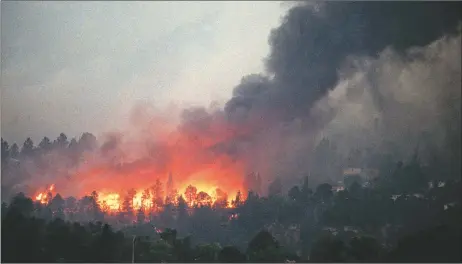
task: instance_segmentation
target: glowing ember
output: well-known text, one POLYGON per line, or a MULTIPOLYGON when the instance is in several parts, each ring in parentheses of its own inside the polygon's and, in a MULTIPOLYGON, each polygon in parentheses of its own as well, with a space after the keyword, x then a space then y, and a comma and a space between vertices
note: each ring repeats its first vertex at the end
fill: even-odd
POLYGON ((228 219, 230 220, 237 219, 238 219, 239 215, 236 213, 234 213, 230 215, 228 219))

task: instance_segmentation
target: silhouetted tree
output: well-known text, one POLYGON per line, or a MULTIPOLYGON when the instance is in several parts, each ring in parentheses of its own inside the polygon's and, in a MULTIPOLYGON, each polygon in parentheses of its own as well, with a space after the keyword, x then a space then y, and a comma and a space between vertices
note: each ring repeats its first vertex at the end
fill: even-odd
POLYGON ((46 151, 50 150, 52 147, 52 145, 50 139, 48 137, 44 137, 41 142, 40 142, 38 146, 41 150, 46 151))
POLYGON ((298 186, 296 186, 292 187, 289 191, 288 196, 294 201, 300 201, 301 199, 301 194, 300 190, 298 186))
POLYGON ((32 155, 34 150, 34 145, 33 141, 29 138, 27 138, 23 145, 22 149, 21 150, 21 155, 27 157, 32 155))
POLYGON ((173 227, 174 223, 174 205, 170 203, 168 203, 164 205, 162 209, 159 213, 159 217, 162 224, 166 227, 173 227))
POLYGON ((242 196, 240 191, 238 191, 235 198, 232 202, 232 205, 235 207, 239 207, 242 203, 242 196))
POLYGON ((11 158, 15 158, 15 159, 19 157, 19 148, 17 144, 15 143, 11 146, 10 151, 9 153, 11 158))
POLYGON ((282 193, 282 184, 280 179, 278 178, 277 178, 269 185, 268 190, 269 196, 274 196, 283 194, 282 193))
POLYGON ((28 217, 32 216, 33 210, 34 208, 32 200, 24 195, 24 193, 20 193, 13 197, 13 198, 10 204, 9 209, 15 210, 26 217, 28 217))
POLYGON ((79 147, 81 148, 81 151, 90 151, 96 148, 97 146, 97 140, 95 136, 90 133, 85 132, 87 133, 83 133, 78 142, 79 147))
POLYGON ((10 153, 9 152, 9 146, 8 142, 3 140, 3 138, 1 138, 1 155, 2 165, 8 158, 10 153))
POLYGON ((401 238, 398 242, 395 248, 393 248, 387 257, 386 261, 391 262, 425 262, 429 263, 434 262, 460 262, 461 258, 460 247, 462 249, 460 224, 458 228, 452 228, 448 226, 442 225, 420 231, 401 238))
POLYGON ((220 246, 215 243, 213 244, 203 244, 196 246, 194 256, 194 262, 211 263, 216 263, 218 259, 218 253, 220 252, 221 248, 220 246))
POLYGON ((330 184, 326 183, 322 184, 319 184, 314 195, 314 196, 317 200, 322 202, 325 203, 329 203, 331 200, 333 196, 332 187, 330 184))
POLYGON ((321 237, 312 245, 310 253, 310 261, 315 262, 345 262, 347 259, 347 248, 342 240, 337 239, 331 235, 327 235, 321 237))
POLYGON ((349 247, 349 257, 350 257, 349 261, 354 262, 375 262, 379 261, 380 255, 382 250, 381 246, 376 239, 372 237, 361 236, 359 237, 354 237, 350 240, 349 247))
POLYGON ((49 205, 49 206, 53 213, 53 217, 56 218, 65 219, 64 210, 65 202, 63 198, 62 198, 60 194, 57 194, 51 201, 49 205))
POLYGON ((63 148, 63 149, 68 147, 69 143, 69 142, 66 135, 64 133, 60 133, 60 134, 56 140, 55 141, 56 146, 60 147, 58 148, 63 148))
POLYGON ((258 233, 249 243, 247 251, 249 261, 254 262, 283 262, 292 257, 290 257, 269 232, 263 230, 258 233))
POLYGON ((248 249, 249 252, 255 252, 264 250, 269 248, 274 249, 278 248, 279 244, 269 232, 265 230, 262 230, 249 242, 248 249))
POLYGON ((75 138, 72 138, 69 144, 68 149, 68 155, 70 158, 74 166, 78 164, 81 153, 80 150, 79 145, 75 138))
POLYGON ((240 252, 236 247, 232 246, 226 246, 221 249, 221 250, 218 255, 218 261, 221 263, 244 263, 246 260, 246 255, 240 252))
POLYGON ((199 192, 197 195, 197 205, 200 206, 206 206, 210 207, 212 203, 212 199, 211 199, 210 195, 209 195, 205 192, 199 192))
POLYGON ((138 225, 139 224, 145 223, 144 222, 146 218, 144 210, 141 208, 140 207, 137 211, 136 217, 138 225))
POLYGON ((183 197, 184 196, 180 196, 178 199, 177 218, 177 225, 180 232, 185 230, 187 229, 188 219, 189 221, 188 207, 187 203, 183 197))

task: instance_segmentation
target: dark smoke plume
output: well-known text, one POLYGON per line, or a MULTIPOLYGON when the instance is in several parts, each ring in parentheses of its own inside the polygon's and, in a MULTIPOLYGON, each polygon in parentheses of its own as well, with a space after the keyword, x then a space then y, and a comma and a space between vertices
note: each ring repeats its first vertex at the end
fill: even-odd
POLYGON ((461 20, 461 2, 455 2, 347 2, 333 1, 321 3, 317 6, 302 4, 291 9, 280 26, 272 31, 269 40, 271 51, 266 63, 268 76, 272 76, 271 80, 262 76, 251 76, 243 78, 242 83, 236 87, 231 100, 227 103, 226 112, 230 115, 247 111, 249 115, 260 114, 269 110, 282 118, 291 120, 297 117, 306 117, 313 104, 335 86, 339 79, 338 71, 349 56, 368 56, 377 57, 387 46, 402 54, 411 47, 427 45, 446 34, 455 34, 461 20))
MULTIPOLYGON (((234 89, 233 96, 226 104, 225 111, 229 121, 244 124, 260 124, 249 140, 253 143, 251 148, 246 148, 242 151, 250 154, 250 164, 267 163, 256 168, 276 176, 291 173, 301 174, 311 170, 313 166, 308 162, 314 149, 317 135, 336 117, 338 109, 329 105, 322 105, 329 91, 334 90, 345 77, 342 73, 350 77, 364 69, 356 58, 367 58, 367 61, 380 60, 382 52, 387 49, 392 51, 396 57, 408 62, 415 61, 419 52, 408 52, 411 48, 424 47, 445 36, 460 36, 461 12, 461 2, 366 2, 362 1, 350 2, 333 1, 318 3, 305 3, 299 4, 290 10, 283 20, 280 26, 272 31, 269 40, 271 51, 266 61, 267 75, 251 75, 243 78, 241 83, 234 89), (314 109, 315 104, 325 110, 314 109)), ((380 91, 375 91, 378 85, 371 85, 370 90, 374 109, 386 117, 393 106, 380 91)), ((395 109, 397 114, 394 118, 406 117, 407 111, 395 109)), ((353 98, 355 89, 348 89, 346 101, 353 98)), ((374 82, 374 69, 368 69, 369 81, 374 82)), ((460 68, 455 67, 455 74, 460 80, 460 68)), ((391 126, 388 130, 397 129, 394 133, 401 133, 397 126, 391 126)), ((346 134, 359 132, 342 130, 346 134)), ((407 144, 412 150, 416 145, 407 144)), ((455 82, 451 87, 459 88, 455 82)), ((442 95, 448 91, 441 91, 442 95)), ((437 89, 442 87, 431 87, 437 89)))

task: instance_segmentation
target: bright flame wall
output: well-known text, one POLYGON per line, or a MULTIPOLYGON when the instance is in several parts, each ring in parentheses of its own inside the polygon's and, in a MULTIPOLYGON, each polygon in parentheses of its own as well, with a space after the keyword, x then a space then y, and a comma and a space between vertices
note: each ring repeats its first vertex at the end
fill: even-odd
POLYGON ((164 193, 169 177, 172 173, 172 188, 176 189, 179 195, 183 195, 188 185, 196 186, 198 192, 206 192, 214 200, 215 192, 217 188, 227 193, 229 200, 234 199, 238 192, 245 194, 246 190, 244 183, 245 167, 243 163, 222 149, 221 145, 232 141, 234 137, 242 136, 249 132, 249 128, 232 127, 212 118, 217 116, 203 113, 199 119, 196 115, 192 121, 184 121, 177 128, 158 115, 153 115, 152 119, 146 120, 148 115, 132 120, 136 126, 125 133, 117 133, 109 134, 106 140, 98 150, 84 155, 84 160, 76 171, 69 177, 56 177, 55 183, 58 191, 63 197, 71 196, 82 197, 96 191, 106 207, 115 210, 120 206, 121 202, 130 190, 134 189, 136 192, 133 204, 136 209, 143 203, 145 207, 153 206, 147 202, 141 202, 143 192, 153 186, 158 178, 162 183, 164 193))

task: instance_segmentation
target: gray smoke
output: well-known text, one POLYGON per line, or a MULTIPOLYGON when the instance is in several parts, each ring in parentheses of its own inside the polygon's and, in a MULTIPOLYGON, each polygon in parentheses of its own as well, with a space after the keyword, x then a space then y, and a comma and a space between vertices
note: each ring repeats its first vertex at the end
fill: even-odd
POLYGON ((413 46, 425 46, 446 34, 456 33, 460 17, 460 3, 414 2, 326 2, 319 5, 303 4, 290 10, 279 27, 273 30, 269 38, 271 50, 266 62, 268 76, 272 77, 270 82, 267 78, 243 78, 242 82, 236 89, 232 99, 227 103, 226 112, 231 115, 237 111, 248 110, 249 115, 270 109, 282 118, 290 120, 300 116, 304 117, 315 102, 325 95, 328 90, 333 89, 339 80, 338 71, 347 58, 351 56, 376 56, 388 46, 401 54, 413 46))

